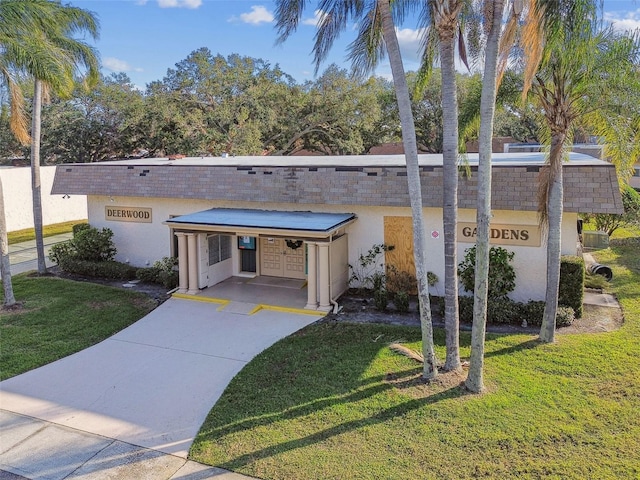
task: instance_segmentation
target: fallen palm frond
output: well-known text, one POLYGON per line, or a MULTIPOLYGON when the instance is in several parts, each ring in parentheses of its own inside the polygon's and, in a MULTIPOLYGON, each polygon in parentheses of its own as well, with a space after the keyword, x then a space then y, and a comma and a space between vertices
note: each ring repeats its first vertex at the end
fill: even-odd
POLYGON ((424 363, 424 357, 420 353, 413 350, 399 343, 395 342, 391 344, 390 343, 389 347, 392 351, 405 356, 414 360, 420 363, 424 363))

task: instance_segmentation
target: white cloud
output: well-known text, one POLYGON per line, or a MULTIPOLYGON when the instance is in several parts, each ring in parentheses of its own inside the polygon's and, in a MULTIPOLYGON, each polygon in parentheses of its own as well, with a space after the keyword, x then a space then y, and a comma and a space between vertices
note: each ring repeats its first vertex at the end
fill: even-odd
POLYGON ((135 3, 137 5, 142 5, 140 6, 146 5, 146 4, 148 0, 136 0, 135 3))
POLYGON ((408 29, 397 29, 396 32, 403 60, 408 62, 415 61, 419 61, 421 56, 422 47, 421 43, 425 33, 424 29, 416 29, 418 30, 408 29))
POLYGON ((133 67, 125 61, 112 57, 107 57, 102 60, 103 67, 113 72, 128 72, 130 71, 141 72, 144 70, 140 68, 133 67))
POLYGON ((202 0, 156 0, 160 8, 181 8, 196 9, 202 5, 202 0))
POLYGON ((316 27, 321 21, 324 18, 325 14, 322 10, 315 10, 314 13, 314 17, 310 18, 303 19, 301 23, 304 25, 308 25, 316 27))
POLYGON ((233 16, 229 18, 228 22, 235 23, 245 23, 255 25, 259 25, 263 23, 272 23, 274 20, 274 15, 263 6, 259 5, 251 6, 251 11, 249 12, 240 14, 239 17, 233 16))
POLYGON ((626 12, 623 16, 618 12, 605 12, 604 17, 605 21, 612 23, 615 30, 622 31, 628 31, 638 29, 640 28, 640 9, 636 9, 638 10, 626 12))

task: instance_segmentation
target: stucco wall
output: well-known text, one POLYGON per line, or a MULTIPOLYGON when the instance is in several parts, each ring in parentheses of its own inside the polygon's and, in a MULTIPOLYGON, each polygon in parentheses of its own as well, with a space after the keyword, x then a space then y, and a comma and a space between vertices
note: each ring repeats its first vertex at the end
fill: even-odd
MULTIPOLYGON (((110 197, 100 196, 89 196, 89 221, 93 226, 110 228, 114 233, 114 239, 118 250, 117 259, 138 266, 148 265, 161 258, 170 255, 172 241, 168 227, 161 223, 171 217, 216 207, 272 209, 288 210, 295 209, 295 205, 269 203, 206 201, 171 199, 157 199, 137 197, 114 197, 112 202, 110 197), (105 220, 105 206, 147 207, 152 208, 152 223, 136 223, 105 220)), ((349 263, 355 264, 360 254, 365 253, 375 244, 384 242, 384 216, 411 216, 410 209, 405 207, 373 207, 330 205, 312 205, 297 208, 319 212, 356 213, 359 219, 347 228, 349 249, 349 263)), ((546 281, 546 254, 543 240, 541 247, 504 246, 509 250, 515 252, 514 265, 517 275, 516 288, 511 297, 516 300, 543 299, 546 281)), ((441 281, 432 289, 435 294, 440 295, 444 293, 443 281, 444 277, 443 237, 442 211, 435 208, 425 208, 424 212, 427 234, 428 270, 435 272, 441 281), (439 233, 436 239, 430 234, 435 231, 439 233)), ((523 225, 537 225, 537 215, 533 212, 494 211, 493 223, 498 224, 523 225)), ((565 213, 563 217, 562 254, 575 254, 577 238, 576 227, 577 214, 565 213)), ((459 215, 460 222, 475 222, 475 210, 461 208, 459 215)), ((473 244, 460 242, 458 250, 459 262, 464 256, 464 251, 473 244)), ((234 254, 235 268, 234 273, 238 270, 238 256, 234 254)))
MULTIPOLYGON (((0 168, 0 174, 2 180, 7 228, 9 232, 33 227, 33 210, 31 180, 31 171, 29 167, 10 167, 8 168, 0 168)), ((85 195, 73 195, 64 200, 61 195, 52 195, 51 192, 56 166, 47 166, 40 169, 41 175, 43 224, 47 225, 69 221, 87 219, 87 203, 85 195)))

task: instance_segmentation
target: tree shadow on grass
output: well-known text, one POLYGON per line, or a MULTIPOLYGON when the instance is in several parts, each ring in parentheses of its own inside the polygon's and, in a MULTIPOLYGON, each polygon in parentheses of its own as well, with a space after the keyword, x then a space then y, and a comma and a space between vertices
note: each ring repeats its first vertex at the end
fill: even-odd
POLYGON ((534 349, 543 344, 537 339, 531 339, 518 344, 503 348, 498 350, 485 352, 485 357, 492 357, 496 356, 507 355, 526 350, 534 349))
POLYGON ((435 404, 443 400, 466 395, 465 390, 457 386, 426 397, 409 400, 393 407, 388 408, 368 417, 339 424, 306 436, 243 454, 219 465, 220 467, 231 470, 237 470, 242 467, 260 460, 294 450, 307 447, 327 440, 338 435, 379 424, 407 414, 411 411, 435 404))

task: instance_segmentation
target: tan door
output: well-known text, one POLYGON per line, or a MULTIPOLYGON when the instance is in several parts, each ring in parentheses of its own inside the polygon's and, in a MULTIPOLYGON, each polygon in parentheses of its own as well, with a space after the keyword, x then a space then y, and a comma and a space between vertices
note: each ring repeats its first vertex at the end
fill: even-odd
POLYGON ((392 265, 397 268, 399 272, 406 272, 415 276, 415 266, 413 256, 413 230, 411 217, 398 217, 384 216, 384 243, 396 247, 391 251, 385 252, 385 261, 386 265, 392 265))
POLYGON ((283 239, 275 238, 261 238, 260 243, 261 275, 281 277, 284 276, 284 257, 283 253, 286 247, 283 239))
POLYGON ((306 278, 305 273, 305 250, 303 242, 298 248, 294 249, 287 246, 285 239, 277 238, 261 238, 260 248, 261 268, 261 275, 300 279, 306 278))
POLYGON ((305 245, 300 241, 294 241, 298 247, 294 249, 287 247, 284 241, 286 247, 284 257, 284 276, 288 278, 301 279, 305 279, 305 245))

